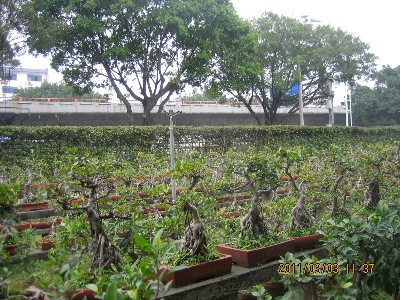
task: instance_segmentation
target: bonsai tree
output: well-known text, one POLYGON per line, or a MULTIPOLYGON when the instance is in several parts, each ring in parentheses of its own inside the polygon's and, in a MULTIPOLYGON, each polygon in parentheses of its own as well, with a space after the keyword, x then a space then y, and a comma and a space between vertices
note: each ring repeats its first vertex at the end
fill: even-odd
POLYGON ((383 169, 384 163, 387 159, 388 155, 387 149, 382 145, 378 144, 373 144, 375 145, 371 145, 361 153, 359 155, 360 165, 364 171, 363 172, 363 179, 366 183, 367 187, 364 193, 364 202, 365 208, 370 209, 376 209, 377 204, 380 200, 380 187, 383 183, 383 169))
POLYGON ((265 151, 249 151, 241 160, 234 156, 226 163, 228 171, 238 174, 244 177, 246 181, 246 185, 249 187, 252 194, 251 203, 251 207, 247 214, 241 219, 241 238, 247 232, 256 239, 260 236, 259 235, 266 232, 266 228, 262 214, 262 210, 259 204, 261 195, 267 194, 269 199, 273 199, 274 191, 276 187, 277 177, 275 156, 269 149, 265 149, 265 151))
POLYGON ((277 152, 278 156, 283 159, 284 165, 284 172, 288 177, 293 189, 299 193, 299 197, 297 203, 293 208, 291 212, 292 224, 295 228, 300 229, 310 226, 314 221, 314 217, 310 214, 305 205, 305 195, 304 193, 306 180, 303 180, 298 186, 291 173, 290 168, 294 163, 299 163, 302 159, 303 149, 289 150, 284 148, 280 148, 277 152))
POLYGON ((112 240, 107 235, 102 224, 102 220, 112 218, 129 219, 129 216, 117 216, 112 209, 106 213, 101 210, 101 201, 110 195, 114 188, 113 184, 106 180, 110 178, 112 171, 116 164, 114 158, 110 156, 106 157, 93 157, 87 152, 80 154, 75 147, 68 150, 66 161, 60 162, 63 164, 66 177, 63 182, 59 185, 60 191, 60 196, 57 201, 65 210, 84 211, 89 219, 91 240, 88 247, 91 260, 91 267, 99 269, 110 269, 112 265, 118 265, 121 261, 118 248, 114 245, 112 240), (71 205, 71 201, 69 200, 72 195, 79 197, 83 197, 85 201, 80 205, 76 206, 71 205), (76 184, 75 189, 72 181, 76 184))
POLYGON ((182 247, 186 254, 177 262, 181 261, 187 257, 196 255, 201 256, 208 254, 206 234, 203 223, 196 206, 192 204, 192 201, 199 197, 194 190, 200 179, 204 177, 203 162, 203 157, 198 153, 193 151, 186 160, 180 160, 176 162, 175 169, 173 172, 174 179, 180 179, 188 185, 187 189, 182 192, 178 197, 178 203, 181 203, 183 211, 187 213, 186 220, 186 226, 183 239, 182 247), (192 222, 189 221, 189 213, 191 216, 192 222))

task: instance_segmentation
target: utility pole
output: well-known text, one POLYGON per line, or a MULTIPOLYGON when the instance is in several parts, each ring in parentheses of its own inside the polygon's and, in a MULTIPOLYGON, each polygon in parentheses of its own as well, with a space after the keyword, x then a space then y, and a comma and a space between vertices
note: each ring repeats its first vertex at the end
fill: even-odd
POLYGON ((304 122, 303 107, 302 90, 302 84, 301 71, 300 62, 299 60, 298 65, 299 79, 298 88, 298 92, 299 110, 300 122, 300 126, 304 126, 304 122))
POLYGON ((328 126, 333 126, 334 124, 334 118, 333 105, 333 101, 334 93, 332 89, 333 78, 332 80, 331 76, 329 79, 328 77, 328 93, 329 91, 327 105, 329 117, 329 121, 328 126))
POLYGON ((346 116, 346 126, 353 126, 352 117, 352 101, 351 97, 352 89, 351 91, 351 86, 349 83, 348 88, 345 98, 346 116))
MULTIPOLYGON (((173 127, 174 129, 173 117, 180 113, 182 113, 181 111, 175 112, 171 111, 170 109, 168 113, 164 110, 164 112, 169 116, 170 126, 169 124, 170 142, 170 162, 171 170, 174 170, 175 166, 174 153, 174 138, 173 127)), ((175 180, 171 179, 172 191, 172 202, 174 203, 176 200, 176 184, 175 180)))

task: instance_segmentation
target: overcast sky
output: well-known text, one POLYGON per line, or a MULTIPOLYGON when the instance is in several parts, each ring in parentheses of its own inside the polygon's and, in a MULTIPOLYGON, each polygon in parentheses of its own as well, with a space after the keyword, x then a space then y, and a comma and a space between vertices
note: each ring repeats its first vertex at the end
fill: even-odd
POLYGON ((336 28, 340 28, 358 37, 364 42, 370 45, 370 51, 379 57, 378 66, 385 65, 389 65, 393 68, 400 65, 400 57, 399 52, 400 41, 398 35, 399 23, 400 1, 396 0, 365 1, 357 0, 337 0, 333 1, 311 0, 304 0, 300 1, 290 0, 231 0, 237 12, 242 18, 249 19, 260 16, 264 12, 270 11, 282 15, 299 19, 304 15, 308 15, 310 19, 314 19, 322 22, 316 24, 330 25, 336 28))

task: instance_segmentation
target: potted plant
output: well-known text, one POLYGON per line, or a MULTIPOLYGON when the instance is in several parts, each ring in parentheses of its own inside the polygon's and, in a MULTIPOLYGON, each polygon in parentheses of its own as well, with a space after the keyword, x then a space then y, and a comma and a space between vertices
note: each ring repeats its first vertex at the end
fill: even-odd
POLYGON ((229 240, 217 246, 218 251, 223 254, 231 255, 234 262, 243 267, 252 267, 278 258, 288 252, 293 251, 294 247, 294 240, 289 240, 284 237, 277 234, 275 228, 269 228, 264 221, 263 208, 265 201, 261 201, 262 194, 268 194, 271 200, 274 194, 273 189, 278 180, 275 162, 275 155, 270 151, 266 150, 265 152, 248 153, 238 164, 237 159, 233 160, 231 164, 227 164, 228 170, 244 177, 252 193, 250 208, 245 216, 236 225, 235 230, 230 229, 231 232, 226 235, 229 240), (265 178, 269 179, 266 182, 265 178))

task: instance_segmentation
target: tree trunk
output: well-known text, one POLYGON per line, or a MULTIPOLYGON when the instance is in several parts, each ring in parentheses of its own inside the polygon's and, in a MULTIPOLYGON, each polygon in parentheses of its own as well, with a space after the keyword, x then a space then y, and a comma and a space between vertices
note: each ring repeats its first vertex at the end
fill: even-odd
POLYGON ((118 248, 113 244, 111 240, 104 232, 99 215, 95 211, 91 206, 88 206, 86 210, 90 223, 91 240, 89 244, 89 251, 91 258, 91 268, 100 270, 107 269, 111 269, 111 265, 118 265, 121 261, 118 248))
POLYGON ((190 204, 191 203, 187 203, 183 206, 185 211, 189 211, 192 215, 193 219, 193 223, 186 227, 185 232, 183 247, 188 250, 190 256, 199 255, 204 255, 208 253, 207 245, 204 227, 202 222, 199 216, 197 208, 190 204))
POLYGON ((367 188, 364 194, 364 202, 367 209, 375 209, 379 200, 379 182, 377 181, 373 181, 369 183, 367 188))

